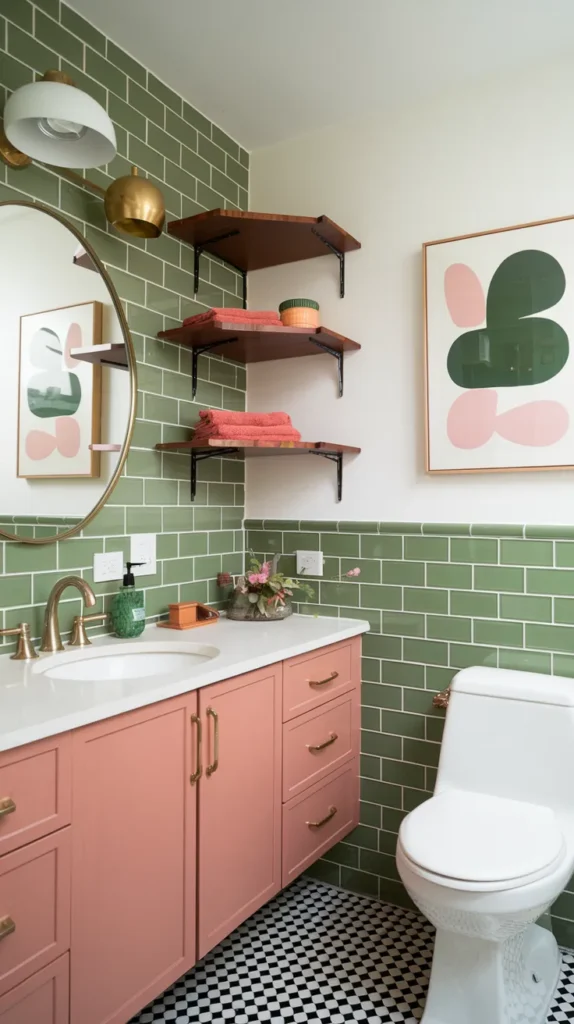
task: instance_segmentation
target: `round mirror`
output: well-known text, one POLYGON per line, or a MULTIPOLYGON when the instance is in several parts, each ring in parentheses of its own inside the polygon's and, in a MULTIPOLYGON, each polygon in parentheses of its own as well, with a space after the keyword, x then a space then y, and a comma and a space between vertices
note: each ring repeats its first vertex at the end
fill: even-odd
POLYGON ((46 207, 26 202, 0 202, 0 279, 3 285, 0 312, 2 355, 0 378, 0 421, 3 437, 0 453, 0 535, 26 543, 47 543, 78 533, 101 508, 118 480, 127 454, 134 423, 137 392, 135 353, 120 301, 109 276, 91 246, 65 218, 46 207))

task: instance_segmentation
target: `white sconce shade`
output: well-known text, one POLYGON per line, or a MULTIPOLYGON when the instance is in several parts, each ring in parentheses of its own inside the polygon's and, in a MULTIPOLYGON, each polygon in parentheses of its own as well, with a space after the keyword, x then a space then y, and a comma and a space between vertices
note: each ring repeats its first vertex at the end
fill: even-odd
POLYGON ((65 84, 61 81, 45 80, 26 85, 18 89, 9 97, 4 110, 4 131, 10 143, 31 158, 57 166, 71 168, 85 168, 101 166, 111 161, 116 153, 116 138, 113 123, 98 102, 72 84, 65 84))

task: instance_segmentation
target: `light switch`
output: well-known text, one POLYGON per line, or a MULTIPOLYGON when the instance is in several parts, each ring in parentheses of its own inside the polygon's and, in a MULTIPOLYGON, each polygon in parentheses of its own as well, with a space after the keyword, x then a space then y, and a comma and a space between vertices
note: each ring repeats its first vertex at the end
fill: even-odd
POLYGON ((297 575, 309 575, 317 577, 323 575, 323 552, 319 551, 309 551, 299 550, 295 552, 296 556, 296 571, 297 575))
POLYGON ((93 570, 95 583, 122 579, 125 572, 123 551, 100 553, 94 555, 93 570))
POLYGON ((135 576, 141 576, 154 575, 156 572, 156 534, 137 534, 131 535, 130 544, 130 561, 136 563, 145 563, 140 566, 134 566, 132 571, 135 576))

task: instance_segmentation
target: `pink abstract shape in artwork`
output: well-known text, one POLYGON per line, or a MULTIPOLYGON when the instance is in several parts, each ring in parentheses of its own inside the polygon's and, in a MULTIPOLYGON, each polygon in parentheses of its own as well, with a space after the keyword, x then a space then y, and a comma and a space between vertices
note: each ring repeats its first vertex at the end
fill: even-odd
POLYGON ((556 401, 544 400, 526 403, 499 415, 496 420, 496 432, 508 441, 525 446, 538 447, 548 446, 556 443, 565 435, 569 427, 569 415, 565 406, 556 401))
POLYGON ((64 458, 74 458, 80 450, 80 427, 78 421, 72 417, 59 417, 54 420, 55 430, 55 437, 45 431, 33 430, 28 433, 25 440, 25 448, 27 456, 32 460, 37 461, 46 460, 56 449, 64 458))
POLYGON ((555 401, 543 400, 526 403, 500 414, 496 413, 498 397, 496 390, 478 389, 464 392, 453 403, 447 416, 447 435, 453 446, 460 449, 472 449, 482 447, 496 433, 510 442, 530 447, 543 447, 553 445, 564 437, 570 425, 569 414, 565 406, 555 401))
POLYGON ((49 457, 55 449, 57 444, 56 438, 44 431, 32 430, 26 435, 25 444, 25 450, 29 459, 36 461, 41 461, 49 457))
POLYGON ((66 368, 72 368, 77 366, 79 361, 72 357, 70 354, 71 349, 82 347, 83 342, 81 326, 76 322, 70 324, 66 339, 64 356, 66 368))
POLYGON ((446 302, 451 318, 456 326, 463 328, 470 328, 479 326, 485 321, 486 311, 484 292, 478 276, 467 264, 457 263, 449 266, 445 272, 444 279, 444 289, 446 302))
POLYGON ((449 439, 454 446, 461 449, 472 449, 481 447, 488 441, 494 432, 498 397, 496 391, 489 389, 477 389, 465 392, 456 399, 449 410, 447 421, 447 432, 449 439))
POLYGON ((57 445, 59 453, 66 458, 74 458, 78 453, 80 449, 80 426, 77 420, 73 417, 60 417, 55 420, 55 425, 57 445))

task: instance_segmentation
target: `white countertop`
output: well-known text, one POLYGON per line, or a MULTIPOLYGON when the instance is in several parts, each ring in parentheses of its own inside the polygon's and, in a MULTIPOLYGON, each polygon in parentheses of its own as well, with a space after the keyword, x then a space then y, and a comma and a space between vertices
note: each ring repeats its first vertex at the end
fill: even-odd
POLYGON ((285 620, 273 622, 241 622, 222 619, 215 624, 187 631, 165 630, 151 624, 138 639, 128 640, 105 636, 94 639, 93 645, 82 649, 66 648, 66 652, 40 655, 39 659, 30 662, 12 661, 8 655, 0 657, 0 752, 130 711, 238 675, 359 635, 369 629, 368 622, 351 619, 294 615, 285 620), (149 646, 150 651, 187 650, 215 647, 220 651, 216 656, 195 666, 191 672, 174 672, 158 685, 158 676, 114 680, 83 681, 47 678, 43 671, 68 663, 85 660, 94 649, 104 647, 113 654, 131 650, 135 654, 149 646))

